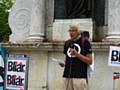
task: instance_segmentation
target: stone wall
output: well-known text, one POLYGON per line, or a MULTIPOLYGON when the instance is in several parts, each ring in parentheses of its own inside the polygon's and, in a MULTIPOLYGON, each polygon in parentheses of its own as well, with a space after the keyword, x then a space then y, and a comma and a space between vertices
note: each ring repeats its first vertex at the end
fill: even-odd
MULTIPOLYGON (((63 50, 63 41, 68 38, 67 37, 67 30, 66 25, 70 24, 63 21, 62 19, 62 23, 58 22, 55 22, 58 20, 54 20, 54 0, 47 0, 45 3, 45 0, 16 0, 16 2, 13 7, 9 18, 9 23, 12 30, 12 34, 9 40, 13 43, 7 44, 3 44, 4 47, 6 47, 8 52, 11 53, 19 53, 26 54, 30 57, 29 62, 28 90, 63 90, 62 85, 62 78, 63 68, 59 67, 59 65, 52 61, 52 58, 63 59, 64 59, 63 50), (48 39, 48 41, 52 41, 50 42, 41 42, 44 38, 44 37, 48 39), (31 45, 26 43, 23 44, 24 41, 32 41, 31 45), (54 41, 59 41, 58 43, 54 43, 54 41), (34 41, 38 41, 38 43, 34 43, 34 41), (17 43, 21 43, 22 44, 17 44, 17 43)), ((109 25, 108 35, 108 39, 114 38, 115 39, 111 42, 98 42, 96 43, 92 42, 92 45, 95 56, 95 69, 92 77, 89 81, 90 85, 90 90, 112 90, 113 88, 113 84, 112 75, 114 71, 120 72, 119 68, 111 67, 109 67, 107 63, 108 61, 109 46, 112 45, 119 45, 119 42, 115 41, 116 37, 120 42, 119 29, 120 25, 119 22, 120 16, 119 18, 120 4, 119 6, 120 1, 118 0, 114 1, 112 0, 108 0, 108 7, 109 11, 108 15, 109 25)), ((92 39, 92 34, 93 26, 92 28, 92 23, 90 20, 90 24, 88 21, 88 26, 87 28, 88 30, 90 27, 91 37, 92 39)), ((86 25, 83 25, 83 29, 85 28, 86 30, 86 25)), ((80 23, 80 19, 76 22, 80 23)), ((83 21, 82 21, 82 25, 85 22, 83 21)), ((75 22, 77 21, 72 20, 75 22)))
MULTIPOLYGON (((64 60, 63 49, 63 43, 42 43, 41 45, 35 44, 4 44, 4 47, 6 47, 8 52, 11 53, 19 53, 26 54, 30 57, 29 62, 29 66, 28 83, 28 90, 47 90, 46 87, 50 90, 63 90, 63 77, 62 79, 63 68, 60 67, 57 63, 52 61, 52 58, 60 59, 64 60)), ((112 45, 113 45, 112 41, 111 43, 106 42, 102 43, 100 42, 98 43, 92 43, 92 46, 95 58, 95 65, 94 67, 95 69, 91 79, 89 79, 90 89, 91 90, 113 90, 113 80, 112 78, 113 72, 120 72, 119 68, 115 67, 112 67, 108 66, 108 60, 109 46, 112 45)), ((116 42, 114 45, 118 45, 120 44, 116 42)), ((118 83, 116 83, 117 87, 119 86, 118 83)))

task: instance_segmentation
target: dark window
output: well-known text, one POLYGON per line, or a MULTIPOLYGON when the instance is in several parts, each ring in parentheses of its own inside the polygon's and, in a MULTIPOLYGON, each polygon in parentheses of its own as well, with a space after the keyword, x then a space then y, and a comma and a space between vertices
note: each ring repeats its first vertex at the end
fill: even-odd
POLYGON ((65 6, 66 14, 66 18, 71 18, 69 19, 76 18, 90 18, 92 14, 92 0, 65 0, 65 6))
POLYGON ((104 16, 105 12, 104 14, 105 9, 104 11, 105 7, 105 0, 55 0, 54 3, 55 1, 54 8, 54 18, 57 19, 74 19, 78 18, 76 19, 81 18, 92 18, 96 21, 96 25, 103 25, 104 23, 104 16))
POLYGON ((83 18, 88 18, 92 16, 92 8, 93 4, 92 6, 92 0, 55 0, 54 9, 55 10, 54 13, 54 18, 57 19, 65 19, 63 18, 67 19, 70 18, 68 19, 83 18))
POLYGON ((94 8, 95 6, 94 11, 94 18, 96 22, 96 25, 99 26, 100 26, 104 25, 105 21, 104 22, 105 18, 105 0, 95 0, 94 5, 95 5, 94 8))
POLYGON ((65 17, 65 4, 64 0, 55 0, 54 3, 55 1, 54 6, 54 18, 57 19, 64 19, 65 17))

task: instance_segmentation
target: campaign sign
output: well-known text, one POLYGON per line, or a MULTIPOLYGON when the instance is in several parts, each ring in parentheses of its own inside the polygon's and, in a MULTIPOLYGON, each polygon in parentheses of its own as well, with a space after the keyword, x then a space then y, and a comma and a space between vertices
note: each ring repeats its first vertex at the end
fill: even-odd
POLYGON ((116 46, 110 46, 109 57, 108 61, 108 65, 113 66, 120 67, 120 47, 116 46))
POLYGON ((5 90, 7 89, 10 90, 27 90, 27 78, 28 74, 27 76, 28 68, 28 57, 25 55, 20 55, 16 54, 18 55, 9 55, 7 60, 6 69, 5 84, 5 90))

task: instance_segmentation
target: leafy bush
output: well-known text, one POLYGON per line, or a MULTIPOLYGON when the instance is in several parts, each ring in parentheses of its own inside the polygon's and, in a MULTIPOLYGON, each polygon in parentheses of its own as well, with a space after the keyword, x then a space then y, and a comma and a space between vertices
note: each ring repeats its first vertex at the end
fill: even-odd
POLYGON ((8 19, 9 11, 12 5, 12 0, 0 0, 0 42, 7 42, 9 40, 9 36, 11 33, 11 31, 8 24, 8 19))

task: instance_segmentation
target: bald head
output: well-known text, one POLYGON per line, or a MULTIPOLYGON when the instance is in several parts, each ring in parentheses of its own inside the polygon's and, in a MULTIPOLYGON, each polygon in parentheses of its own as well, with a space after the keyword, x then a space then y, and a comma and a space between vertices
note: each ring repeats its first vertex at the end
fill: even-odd
POLYGON ((73 39, 77 38, 80 34, 80 30, 78 26, 79 25, 69 25, 69 34, 71 38, 72 39, 73 39))
POLYGON ((72 24, 73 25, 69 25, 69 32, 76 31, 79 35, 80 33, 80 27, 78 25, 72 24))
POLYGON ((69 25, 69 28, 77 31, 81 31, 80 30, 78 25, 69 25))

